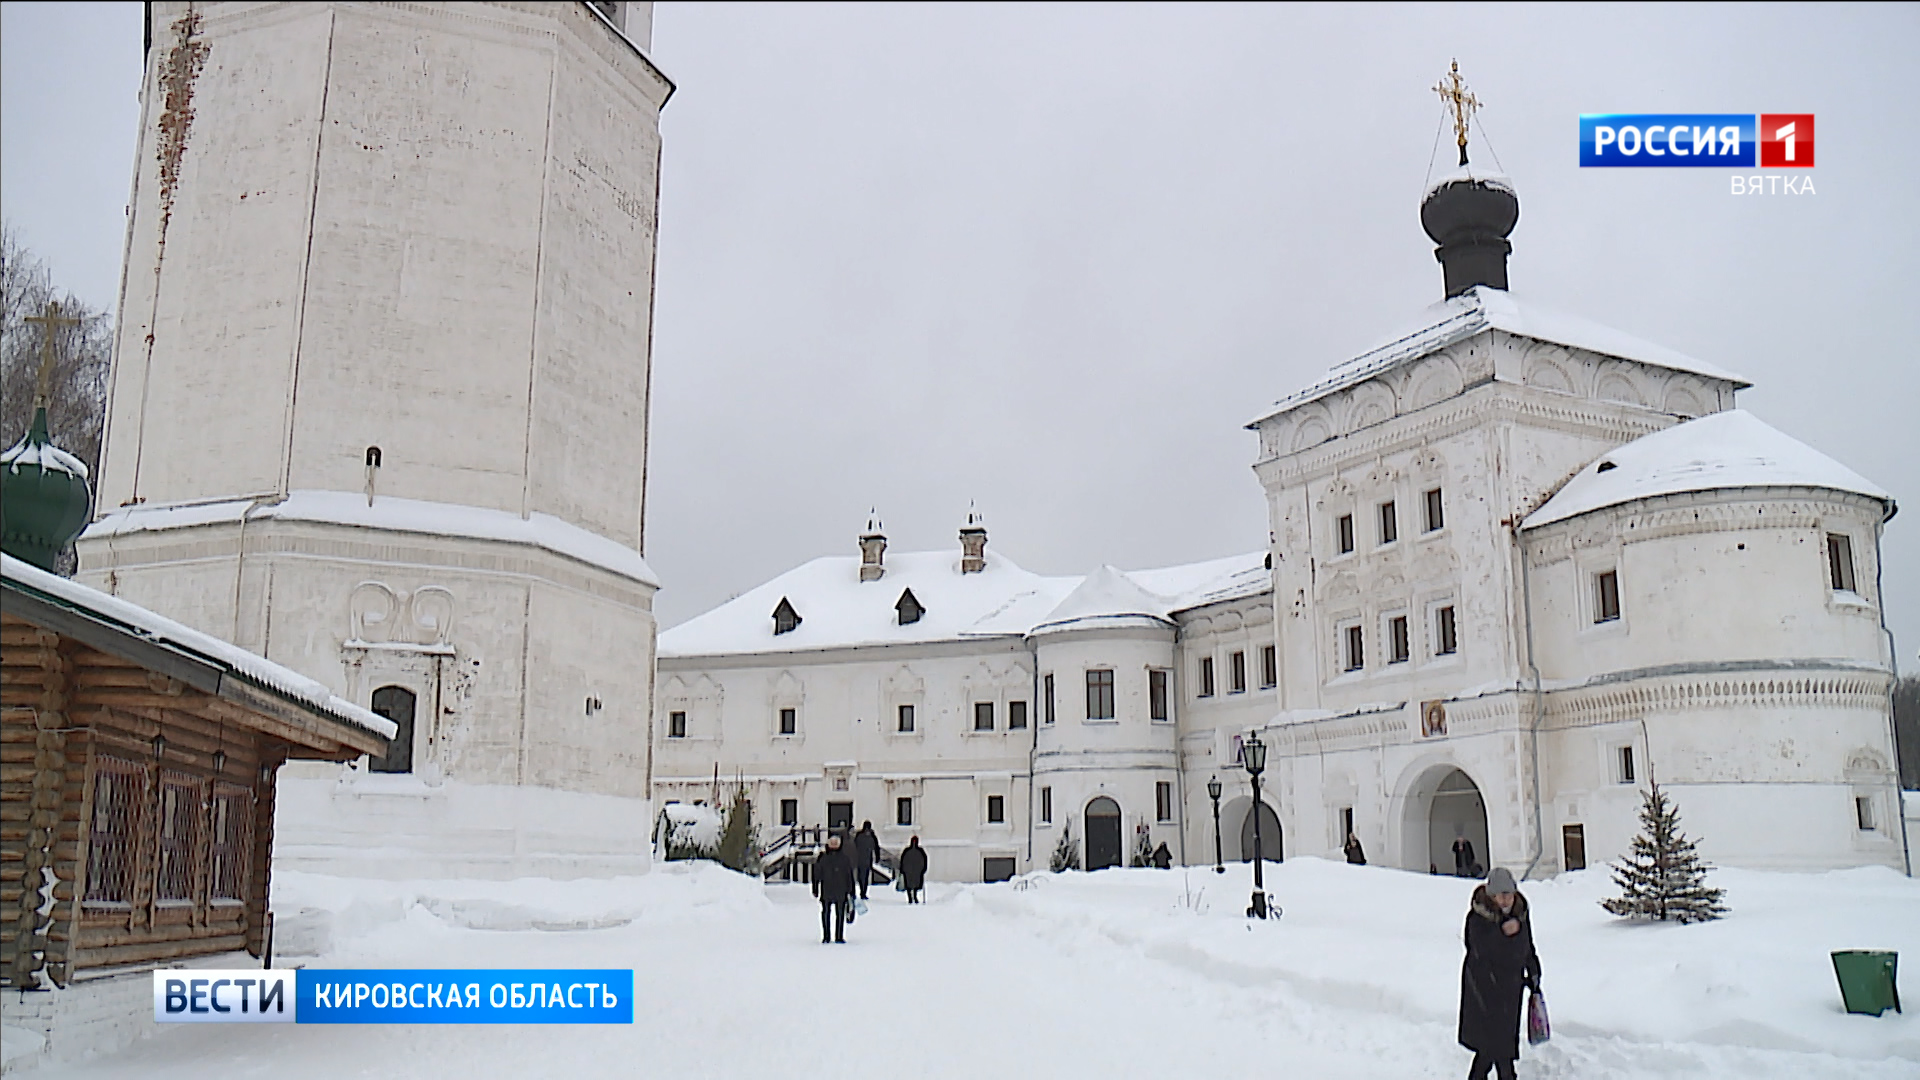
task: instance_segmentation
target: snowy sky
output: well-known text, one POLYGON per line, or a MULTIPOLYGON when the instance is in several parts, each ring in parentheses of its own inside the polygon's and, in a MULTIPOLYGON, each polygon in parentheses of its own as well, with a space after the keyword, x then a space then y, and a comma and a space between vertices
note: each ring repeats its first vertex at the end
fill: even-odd
MULTIPOLYGON (((1416 216, 1440 118, 1432 86, 1453 56, 1485 105, 1483 127, 1523 200, 1511 271, 1515 291, 1740 372, 1757 383, 1740 404, 1889 489, 1906 509, 1887 527, 1884 587, 1905 670, 1920 670, 1920 364, 1920 198, 1920 7, 1425 8, 712 6, 662 3, 652 53, 680 86, 666 113, 648 555, 666 583, 658 608, 670 626, 815 555, 849 552, 874 504, 897 548, 951 547, 971 499, 985 512, 995 548, 1039 573, 1081 573, 1103 562, 1137 568, 1255 550, 1266 538, 1247 419, 1441 296, 1441 275, 1416 216), (1817 196, 1735 196, 1726 170, 1579 170, 1578 113, 1811 111, 1818 116, 1817 196)), ((101 305, 117 293, 140 64, 140 4, 0 5, 0 203, 65 284, 101 305)))

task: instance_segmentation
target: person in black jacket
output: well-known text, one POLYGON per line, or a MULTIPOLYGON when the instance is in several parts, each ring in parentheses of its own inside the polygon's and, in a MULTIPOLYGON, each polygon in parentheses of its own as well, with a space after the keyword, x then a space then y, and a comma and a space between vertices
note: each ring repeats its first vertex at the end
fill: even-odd
POLYGON ((1346 860, 1350 865, 1366 865, 1364 850, 1356 834, 1349 832, 1344 849, 1346 860))
POLYGON ((848 920, 848 910, 854 894, 854 867, 837 832, 827 837, 827 849, 817 857, 813 865, 812 892, 821 902, 822 943, 844 943, 844 928, 848 920))
POLYGON ((1469 869, 1475 860, 1475 853, 1472 843, 1463 836, 1458 836, 1452 846, 1452 851, 1455 861, 1455 876, 1460 877, 1468 876, 1469 869))
POLYGON ((865 821, 853 838, 852 856, 859 896, 863 899, 868 898, 869 886, 879 849, 878 839, 870 821, 865 821))
POLYGON ((901 852, 898 863, 898 869, 909 904, 921 903, 920 894, 924 886, 924 881, 928 863, 928 857, 917 836, 913 836, 907 848, 901 852))
POLYGON ((1457 1038, 1460 1044, 1475 1053, 1468 1080, 1484 1080, 1493 1069, 1501 1080, 1513 1080, 1518 1056, 1523 990, 1537 986, 1541 970, 1534 944, 1527 902, 1517 891, 1511 873, 1497 866, 1473 895, 1464 930, 1465 947, 1457 1038))

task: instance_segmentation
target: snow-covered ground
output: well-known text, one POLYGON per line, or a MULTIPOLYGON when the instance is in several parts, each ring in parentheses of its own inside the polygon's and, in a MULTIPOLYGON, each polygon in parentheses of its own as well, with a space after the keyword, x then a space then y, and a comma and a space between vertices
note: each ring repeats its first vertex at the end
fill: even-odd
MULTIPOLYGON (((1268 866, 1267 886, 1285 917, 1262 925, 1247 921, 1248 868, 1044 875, 1003 885, 933 886, 923 908, 881 891, 842 947, 819 944, 817 909, 801 886, 765 886, 707 864, 664 864, 649 876, 610 881, 386 882, 281 874, 275 882, 286 947, 317 954, 281 963, 350 967, 634 967, 640 994, 632 1027, 184 1026, 166 1029, 117 1056, 58 1069, 59 1075, 95 1078, 506 1076, 756 1077, 817 1074, 979 1078, 1013 1071, 1045 1077, 1460 1077, 1469 1059, 1453 1039, 1467 882, 1305 859, 1268 866)), ((1920 1016, 1844 1014, 1827 954, 1835 948, 1893 948, 1920 964, 1920 882, 1878 869, 1811 875, 1716 871, 1733 913, 1725 922, 1687 927, 1619 924, 1594 903, 1609 890, 1602 870, 1527 884, 1556 1032, 1552 1043, 1522 1056, 1521 1077, 1920 1078, 1920 1016)))

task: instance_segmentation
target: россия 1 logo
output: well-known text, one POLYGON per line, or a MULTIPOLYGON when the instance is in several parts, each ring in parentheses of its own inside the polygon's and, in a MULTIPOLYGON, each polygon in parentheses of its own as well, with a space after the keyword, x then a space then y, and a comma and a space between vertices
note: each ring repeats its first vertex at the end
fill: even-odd
POLYGON ((1810 114, 1583 114, 1580 118, 1580 166, 1585 167, 1744 167, 1811 169, 1815 163, 1814 116, 1810 114))

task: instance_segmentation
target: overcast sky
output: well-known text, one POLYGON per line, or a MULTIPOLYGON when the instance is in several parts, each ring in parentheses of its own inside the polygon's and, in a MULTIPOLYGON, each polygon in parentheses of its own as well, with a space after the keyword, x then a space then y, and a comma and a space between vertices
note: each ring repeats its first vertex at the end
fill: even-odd
MULTIPOLYGON (((1267 537, 1247 420, 1441 297, 1441 276, 1416 216, 1439 124, 1432 86, 1454 56, 1484 105, 1483 129, 1522 197, 1510 271, 1515 292, 1738 371, 1755 383, 1740 404, 1888 488, 1906 509, 1886 528, 1884 589, 1906 670, 1920 669, 1920 363, 1920 6, 1278 8, 1176 4, 1125 7, 723 6, 665 3, 656 15, 653 55, 680 87, 666 110, 647 555, 666 583, 657 608, 670 626, 817 554, 852 554, 869 506, 878 506, 896 550, 951 547, 970 500, 986 514, 993 548, 1035 571, 1078 574, 1105 562, 1132 569, 1260 549, 1267 537), (1731 196, 1728 170, 1579 170, 1577 115, 1632 112, 1813 112, 1818 118, 1816 195, 1731 196)), ((6 5, 0 8, 0 195, 6 217, 81 296, 110 305, 117 290, 139 77, 140 5, 6 5)))

